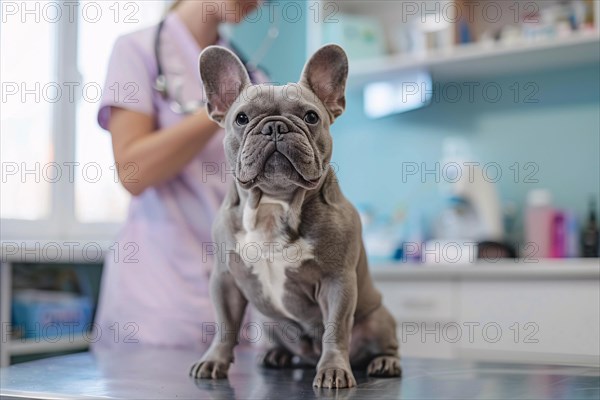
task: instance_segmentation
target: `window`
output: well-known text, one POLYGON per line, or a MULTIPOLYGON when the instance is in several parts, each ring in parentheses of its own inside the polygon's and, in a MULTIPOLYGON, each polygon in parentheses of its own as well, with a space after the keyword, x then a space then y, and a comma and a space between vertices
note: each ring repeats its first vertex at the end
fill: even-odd
POLYGON ((2 189, 0 193, 1 217, 28 220, 34 220, 48 218, 51 211, 49 206, 51 196, 49 179, 41 179, 42 168, 54 161, 52 146, 52 104, 51 100, 56 96, 56 89, 47 85, 55 80, 55 26, 51 23, 43 21, 36 22, 32 17, 23 24, 19 18, 7 18, 3 5, 2 24, 0 30, 0 56, 1 86, 0 154, 2 166, 2 189))
POLYGON ((118 184, 111 145, 110 134, 103 130, 97 125, 96 116, 99 100, 98 90, 103 87, 106 67, 114 42, 118 36, 159 20, 164 10, 164 3, 153 1, 142 2, 102 2, 101 13, 111 16, 97 20, 94 16, 98 11, 89 11, 90 15, 80 14, 79 29, 78 64, 84 86, 89 89, 87 94, 82 94, 78 106, 76 132, 76 160, 79 165, 75 183, 75 192, 76 218, 82 222, 115 222, 124 218, 128 201, 128 196, 122 186, 118 184))
POLYGON ((87 1, 65 2, 44 1, 28 2, 2 1, 1 50, 2 111, 0 115, 1 137, 2 189, 0 193, 0 216, 2 220, 2 239, 20 238, 27 239, 83 238, 110 239, 125 216, 128 204, 128 195, 116 179, 110 134, 97 126, 96 117, 108 63, 114 42, 118 36, 157 23, 165 11, 168 1, 87 1))

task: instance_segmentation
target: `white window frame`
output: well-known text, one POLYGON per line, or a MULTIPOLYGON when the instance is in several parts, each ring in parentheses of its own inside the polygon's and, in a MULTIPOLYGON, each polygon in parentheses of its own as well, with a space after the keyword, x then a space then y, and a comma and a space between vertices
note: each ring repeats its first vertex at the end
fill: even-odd
MULTIPOLYGON (((36 220, 10 219, 6 218, 0 219, 0 241, 5 242, 12 241, 51 240, 68 241, 72 240, 91 241, 109 241, 114 239, 121 223, 91 223, 78 221, 75 212, 75 183, 67 179, 61 179, 54 183, 50 183, 50 209, 48 218, 36 220)), ((67 18, 61 18, 56 24, 54 33, 55 39, 55 57, 54 61, 55 79, 59 82, 78 82, 81 86, 83 77, 78 69, 78 33, 79 17, 71 21, 67 18)), ((54 161, 62 166, 66 162, 74 162, 76 158, 76 133, 78 101, 69 101, 65 99, 52 104, 52 128, 51 139, 54 149, 54 161)), ((81 3, 77 0, 72 10, 79 16, 81 3)))

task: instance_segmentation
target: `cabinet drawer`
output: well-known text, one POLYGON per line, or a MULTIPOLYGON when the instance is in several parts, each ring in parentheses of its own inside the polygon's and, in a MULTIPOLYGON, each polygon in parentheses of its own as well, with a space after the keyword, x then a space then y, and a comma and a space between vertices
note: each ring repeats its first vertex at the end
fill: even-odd
POLYGON ((456 294, 453 282, 376 282, 376 286, 382 293, 384 303, 398 322, 419 322, 421 321, 432 322, 457 321, 456 308, 456 294))
POLYGON ((562 281, 527 282, 467 282, 463 284, 460 297, 461 323, 477 323, 472 340, 467 340, 466 333, 460 342, 461 352, 470 354, 475 352, 520 354, 531 359, 542 356, 544 361, 551 362, 576 359, 597 364, 600 356, 600 288, 597 281, 566 280, 562 281))

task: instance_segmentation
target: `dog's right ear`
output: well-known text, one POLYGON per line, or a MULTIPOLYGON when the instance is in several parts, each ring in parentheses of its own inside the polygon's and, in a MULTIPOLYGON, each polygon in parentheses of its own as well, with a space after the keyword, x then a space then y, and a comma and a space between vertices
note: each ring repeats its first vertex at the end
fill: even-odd
POLYGON ((202 51, 199 58, 199 63, 200 75, 204 86, 204 90, 207 101, 207 110, 210 118, 223 127, 223 122, 228 111, 231 106, 238 97, 243 89, 250 84, 250 79, 245 67, 237 56, 227 48, 219 46, 209 46, 202 51))

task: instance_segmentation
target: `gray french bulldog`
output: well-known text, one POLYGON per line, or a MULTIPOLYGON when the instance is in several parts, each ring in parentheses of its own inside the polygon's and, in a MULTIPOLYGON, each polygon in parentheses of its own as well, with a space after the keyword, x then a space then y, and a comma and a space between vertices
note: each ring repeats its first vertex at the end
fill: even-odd
POLYGON ((216 312, 218 326, 224 334, 215 336, 210 347, 200 360, 192 366, 190 373, 195 378, 226 378, 232 359, 248 301, 271 322, 272 346, 261 359, 265 367, 293 367, 298 361, 315 366, 317 373, 313 383, 315 387, 344 388, 357 385, 350 367, 367 368, 368 375, 384 377, 401 376, 395 323, 371 279, 361 235, 361 225, 358 213, 342 193, 330 164, 333 142, 328 128, 345 109, 345 85, 348 72, 348 62, 344 50, 336 45, 326 45, 317 51, 306 64, 299 83, 280 86, 251 84, 247 71, 235 54, 222 46, 207 47, 200 56, 200 72, 208 102, 207 107, 210 117, 226 129, 224 144, 227 161, 235 176, 213 226, 213 241, 219 248, 210 280, 210 293, 216 312))

